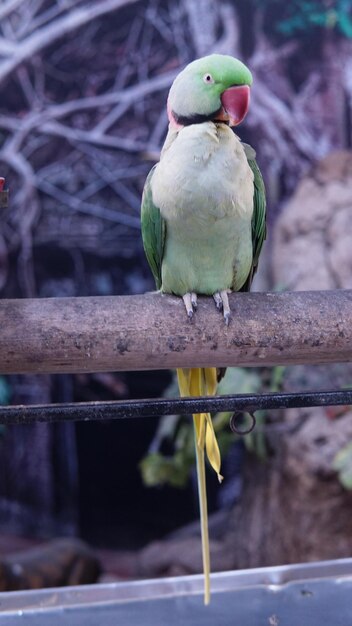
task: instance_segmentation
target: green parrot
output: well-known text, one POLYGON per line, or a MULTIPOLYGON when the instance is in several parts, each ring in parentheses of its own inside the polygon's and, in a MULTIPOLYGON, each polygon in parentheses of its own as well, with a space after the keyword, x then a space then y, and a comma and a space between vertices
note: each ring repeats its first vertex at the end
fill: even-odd
MULTIPOLYGON (((229 291, 249 291, 266 233, 266 207, 264 183, 255 159, 255 152, 250 146, 243 144, 231 128, 242 121, 248 111, 252 76, 248 68, 239 60, 227 55, 213 54, 194 61, 185 67, 175 79, 170 90, 167 103, 169 130, 158 162, 147 176, 142 198, 141 219, 143 246, 159 291, 182 296, 188 318, 192 321, 197 307, 197 294, 212 296, 227 326, 231 317, 228 296, 229 291)), ((195 439, 202 538, 203 567, 205 579, 204 602, 210 601, 210 564, 205 475, 204 450, 220 481, 220 454, 210 414, 194 414, 195 439)), ((214 395, 222 370, 210 368, 177 369, 180 396, 214 395)))

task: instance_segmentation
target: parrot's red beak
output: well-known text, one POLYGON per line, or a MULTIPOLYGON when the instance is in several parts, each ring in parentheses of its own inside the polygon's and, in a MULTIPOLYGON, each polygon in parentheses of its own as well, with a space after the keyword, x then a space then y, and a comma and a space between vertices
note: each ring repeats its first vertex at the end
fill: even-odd
POLYGON ((227 89, 223 92, 221 96, 222 110, 218 119, 229 122, 230 126, 236 126, 243 120, 248 111, 250 98, 250 89, 248 85, 242 85, 240 86, 234 86, 227 89))

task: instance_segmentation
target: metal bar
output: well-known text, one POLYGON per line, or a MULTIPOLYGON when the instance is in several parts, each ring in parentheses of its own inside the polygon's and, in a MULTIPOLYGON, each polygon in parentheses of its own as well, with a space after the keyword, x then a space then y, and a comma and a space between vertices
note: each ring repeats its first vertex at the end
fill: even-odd
MULTIPOLYGON (((198 616, 202 609, 203 575, 197 575, 138 580, 33 590, 2 592, 0 596, 0 625, 2 617, 19 617, 19 624, 27 623, 26 618, 48 612, 59 611, 67 616, 67 622, 72 626, 74 619, 72 609, 81 610, 85 608, 93 610, 100 606, 116 607, 121 604, 157 600, 162 598, 175 597, 199 596, 198 616)), ((276 592, 287 589, 293 583, 301 583, 300 591, 307 590, 310 581, 322 581, 341 582, 345 579, 351 581, 352 571, 352 558, 334 560, 220 572, 211 573, 212 591, 214 595, 248 589, 270 586, 274 600, 276 592)), ((270 621, 262 620, 253 624, 269 625, 270 621)), ((127 623, 116 618, 114 624, 127 623)), ((235 622, 231 619, 230 624, 239 623, 243 626, 242 622, 235 622)), ((184 625, 184 620, 180 619, 177 623, 184 625)), ((329 626, 338 626, 336 621, 329 626)), ((349 621, 343 626, 351 626, 349 621)), ((100 623, 106 623, 95 620, 95 624, 100 623)), ((211 624, 221 623, 216 620, 211 624)), ((203 615, 209 611, 208 606, 203 615)), ((128 624, 134 624, 129 619, 128 624)), ((147 613, 144 606, 145 618, 147 613)), ((164 620, 158 622, 164 624, 164 620)))
POLYGON ((208 397, 173 399, 149 399, 102 402, 71 403, 61 404, 0 407, 0 423, 7 425, 19 423, 26 424, 37 422, 95 421, 110 419, 122 419, 155 417, 174 414, 188 414, 204 412, 254 412, 260 410, 265 410, 323 406, 346 405, 352 404, 352 390, 337 390, 333 391, 325 391, 298 393, 243 394, 208 397))

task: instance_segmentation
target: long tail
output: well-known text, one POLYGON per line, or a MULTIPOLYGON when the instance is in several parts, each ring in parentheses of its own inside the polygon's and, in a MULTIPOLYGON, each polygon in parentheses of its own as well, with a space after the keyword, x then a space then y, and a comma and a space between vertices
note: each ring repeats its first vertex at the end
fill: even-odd
MULTIPOLYGON (((208 413, 193 414, 194 429, 195 433, 195 444, 200 512, 201 528, 204 581, 204 603, 208 604, 210 600, 210 560, 207 503, 204 449, 206 451, 209 462, 217 474, 220 483, 222 479, 220 472, 220 453, 215 434, 210 414, 208 413)), ((217 373, 216 368, 192 368, 190 369, 177 369, 178 383, 181 396, 191 396, 196 397, 204 395, 215 395, 217 386, 217 373)))

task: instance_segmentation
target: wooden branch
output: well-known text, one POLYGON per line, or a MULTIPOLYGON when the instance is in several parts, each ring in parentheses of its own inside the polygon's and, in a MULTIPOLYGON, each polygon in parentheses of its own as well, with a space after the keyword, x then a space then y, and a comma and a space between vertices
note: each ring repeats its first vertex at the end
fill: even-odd
POLYGON ((229 296, 233 315, 230 325, 226 327, 211 298, 200 298, 198 310, 192 323, 187 320, 182 299, 155 293, 138 296, 6 300, 0 301, 1 340, 0 345, 0 373, 87 372, 126 370, 161 369, 197 366, 253 366, 285 364, 344 362, 352 359, 352 289, 339 291, 236 294, 229 296))
POLYGON ((100 132, 96 132, 95 130, 89 131, 79 129, 70 127, 58 122, 48 122, 43 124, 41 131, 49 135, 65 138, 69 141, 75 143, 83 142, 108 148, 119 150, 123 150, 127 152, 144 152, 149 148, 149 144, 145 142, 117 136, 106 135, 100 132))
POLYGON ((58 39, 62 39, 65 35, 70 33, 99 17, 115 11, 129 4, 133 4, 137 0, 103 0, 95 5, 90 4, 68 11, 63 17, 55 19, 54 21, 39 29, 22 41, 18 42, 13 55, 0 64, 0 82, 4 81, 11 72, 47 47, 54 44, 58 39))
MULTIPOLYGON (((16 131, 20 130, 23 135, 33 131, 41 132, 41 124, 44 122, 54 121, 71 115, 75 113, 112 106, 119 104, 128 106, 137 100, 166 89, 169 88, 174 79, 177 74, 177 70, 172 70, 125 88, 108 92, 95 96, 84 97, 64 102, 59 104, 47 105, 44 110, 39 113, 35 110, 27 114, 24 120, 19 119, 18 116, 0 114, 0 127, 9 130, 16 131)), ((97 124, 96 129, 102 125, 97 124)))
POLYGON ((8 0, 8 2, 3 2, 1 7, 0 8, 0 19, 4 19, 8 14, 17 9, 19 4, 21 4, 23 0, 8 0))

